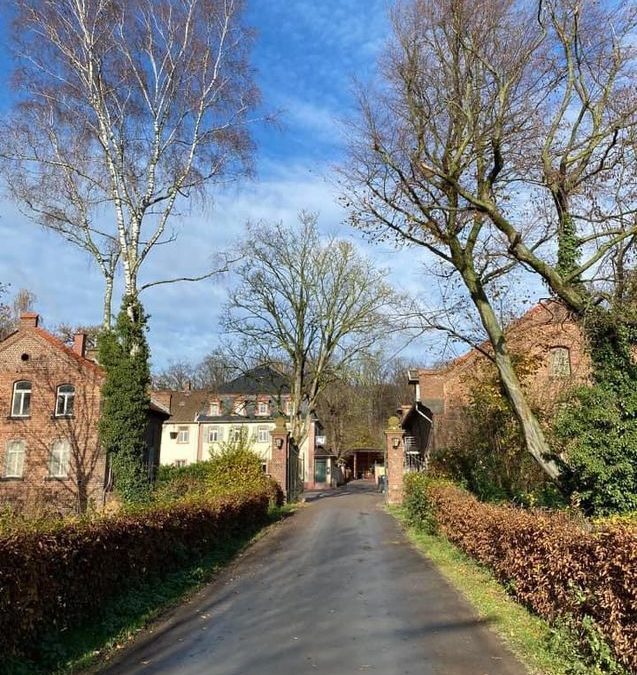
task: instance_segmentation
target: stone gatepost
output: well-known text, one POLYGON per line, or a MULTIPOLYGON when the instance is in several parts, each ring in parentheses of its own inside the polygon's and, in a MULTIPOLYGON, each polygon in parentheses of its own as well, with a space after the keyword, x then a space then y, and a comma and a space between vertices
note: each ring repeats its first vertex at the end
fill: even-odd
POLYGON ((271 458, 268 468, 270 475, 277 481, 283 492, 287 495, 287 466, 290 434, 286 427, 286 418, 282 416, 277 416, 275 423, 275 427, 271 434, 272 441, 271 458))
POLYGON ((388 504, 401 504, 403 499, 404 455, 403 430, 400 425, 400 421, 398 417, 393 416, 388 419, 388 427, 385 431, 386 441, 386 453, 387 463, 386 467, 387 487, 386 500, 388 504))

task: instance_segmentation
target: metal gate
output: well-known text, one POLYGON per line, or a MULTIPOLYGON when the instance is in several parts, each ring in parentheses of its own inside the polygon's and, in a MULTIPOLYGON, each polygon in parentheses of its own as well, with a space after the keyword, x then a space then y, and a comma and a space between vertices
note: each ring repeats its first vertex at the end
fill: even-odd
POLYGON ((293 502, 298 500, 299 496, 303 490, 303 462, 297 445, 290 439, 288 446, 286 485, 286 497, 288 502, 293 502))

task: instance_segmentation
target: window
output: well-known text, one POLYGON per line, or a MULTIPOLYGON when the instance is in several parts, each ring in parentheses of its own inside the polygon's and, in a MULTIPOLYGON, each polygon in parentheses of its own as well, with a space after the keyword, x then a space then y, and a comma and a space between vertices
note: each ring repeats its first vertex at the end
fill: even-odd
POLYGON ((267 443, 270 439, 270 433, 268 427, 258 427, 257 437, 258 443, 267 443))
POLYGON ((269 413, 269 406, 267 402, 259 402, 257 408, 257 414, 261 416, 267 416, 269 413))
POLYGON ((11 415, 14 417, 28 417, 30 414, 31 394, 32 390, 30 381, 17 381, 14 385, 11 415))
POLYGON ((549 360, 549 374, 554 377, 567 377, 571 374, 570 353, 569 349, 565 347, 554 347, 550 349, 549 360))
POLYGON ((57 391, 55 416, 60 417, 69 417, 73 415, 75 394, 75 387, 69 384, 66 384, 58 386, 57 391))
POLYGON ((178 429, 177 439, 177 443, 189 443, 189 427, 185 426, 179 426, 178 429))
POLYGON ((293 410, 292 401, 288 398, 285 403, 285 414, 288 415, 292 415, 293 410))
POLYGON ((242 400, 237 399, 233 404, 233 414, 238 415, 246 415, 246 402, 242 400))
POLYGON ((67 439, 61 439, 54 442, 52 446, 49 464, 49 475, 52 477, 63 478, 68 476, 69 465, 70 461, 70 452, 71 448, 70 443, 67 439))
POLYGON ((175 460, 174 465, 176 467, 184 467, 187 465, 187 461, 184 459, 178 459, 180 460, 175 460))
POLYGON ((208 427, 208 442, 211 443, 217 442, 221 440, 221 431, 219 427, 211 426, 213 427, 208 427))
POLYGON ((234 442, 239 442, 241 439, 242 432, 240 427, 236 427, 231 430, 231 440, 234 442))
POLYGON ((21 478, 23 476, 25 452, 25 442, 22 440, 13 440, 8 442, 6 449, 5 472, 5 477, 21 478))
POLYGON ((211 403, 210 404, 209 411, 209 415, 212 416, 219 416, 220 414, 220 407, 219 402, 213 402, 211 403))

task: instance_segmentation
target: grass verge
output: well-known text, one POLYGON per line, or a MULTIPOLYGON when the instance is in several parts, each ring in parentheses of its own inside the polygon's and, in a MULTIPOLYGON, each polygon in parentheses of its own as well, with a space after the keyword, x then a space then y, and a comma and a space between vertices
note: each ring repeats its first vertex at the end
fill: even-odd
POLYGON ((507 644, 533 675, 599 675, 610 672, 620 673, 626 671, 600 669, 579 653, 577 637, 565 626, 552 626, 520 605, 508 595, 505 589, 484 566, 480 565, 443 537, 426 533, 410 525, 403 510, 390 506, 390 511, 402 525, 409 539, 423 554, 433 562, 442 574, 470 603, 481 618, 488 618, 491 627, 507 644))
POLYGON ((0 675, 68 675, 93 669, 130 641, 142 630, 170 609, 183 602, 216 577, 224 567, 248 546, 264 535, 269 526, 291 514, 295 508, 295 504, 271 509, 268 522, 265 527, 243 533, 180 570, 160 579, 156 578, 148 579, 144 585, 128 589, 105 606, 95 621, 67 631, 43 637, 37 647, 37 657, 32 660, 22 659, 0 662, 0 675))

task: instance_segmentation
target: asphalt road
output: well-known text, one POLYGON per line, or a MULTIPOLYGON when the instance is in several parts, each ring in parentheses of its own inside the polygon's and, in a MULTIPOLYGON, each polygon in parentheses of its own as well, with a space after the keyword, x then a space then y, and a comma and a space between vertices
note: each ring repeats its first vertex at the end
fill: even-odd
POLYGON ((384 512, 382 498, 360 481, 305 506, 253 546, 208 587, 153 628, 105 671, 112 674, 277 675, 377 673, 383 675, 434 674, 457 675, 523 675, 527 670, 512 657, 499 640, 437 572, 434 567, 410 545, 391 516, 384 512))

